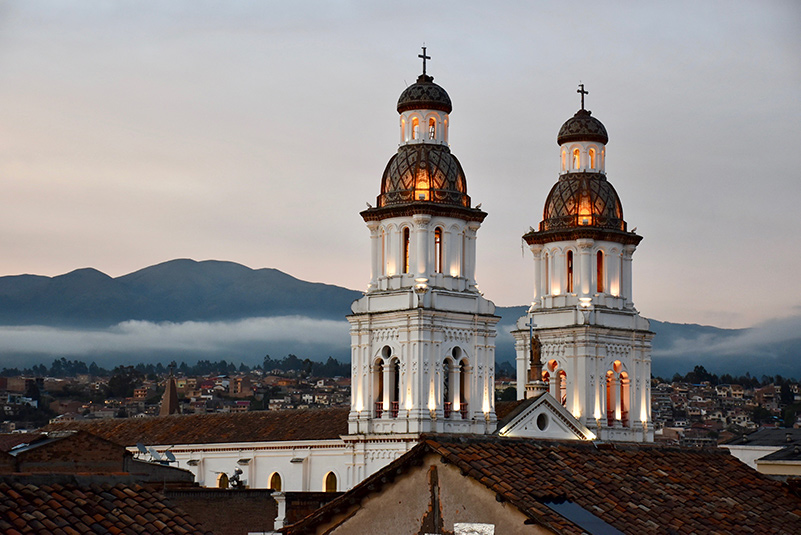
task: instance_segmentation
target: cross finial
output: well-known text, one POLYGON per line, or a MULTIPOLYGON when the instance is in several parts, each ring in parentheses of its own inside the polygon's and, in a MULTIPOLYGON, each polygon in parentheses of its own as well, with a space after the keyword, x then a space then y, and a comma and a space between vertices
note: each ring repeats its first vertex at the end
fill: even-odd
POLYGON ((584 96, 590 93, 584 89, 584 84, 580 82, 579 86, 580 90, 579 88, 576 92, 581 94, 581 109, 584 110, 584 96))
POLYGON ((417 56, 423 60, 423 74, 425 77, 426 73, 426 61, 427 59, 431 59, 431 57, 426 55, 426 46, 422 46, 423 54, 417 56))

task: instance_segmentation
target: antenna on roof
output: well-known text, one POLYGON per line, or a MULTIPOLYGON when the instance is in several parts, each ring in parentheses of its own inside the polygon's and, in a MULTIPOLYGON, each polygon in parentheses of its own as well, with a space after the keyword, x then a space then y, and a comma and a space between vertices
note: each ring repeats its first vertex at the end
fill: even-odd
POLYGON ((162 462, 163 460, 160 455, 156 450, 154 447, 149 447, 147 448, 151 456, 152 460, 154 460, 157 462, 162 462))
POLYGON ((148 454, 148 451, 146 447, 141 442, 137 442, 136 446, 140 454, 148 454))
POLYGON ((171 463, 176 462, 176 459, 174 455, 171 451, 168 450, 164 452, 164 454, 170 464, 171 463))

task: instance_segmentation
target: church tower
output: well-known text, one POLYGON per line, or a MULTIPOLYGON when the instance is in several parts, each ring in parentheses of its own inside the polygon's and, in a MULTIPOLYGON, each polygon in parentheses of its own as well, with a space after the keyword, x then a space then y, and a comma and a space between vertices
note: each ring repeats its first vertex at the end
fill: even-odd
POLYGON ((605 167, 608 136, 604 125, 584 108, 585 87, 581 84, 581 109, 562 125, 557 137, 560 167, 559 178, 547 197, 540 227, 523 235, 534 257, 534 300, 528 315, 519 319, 513 335, 516 341, 518 398, 529 397, 545 389, 600 440, 649 442, 653 440, 650 407, 651 339, 648 321, 640 316, 632 301, 632 256, 642 238, 627 228, 620 199, 607 177, 605 167))
POLYGON ((447 93, 426 72, 426 55, 423 47, 423 72, 414 84, 405 89, 398 100, 400 147, 384 169, 376 205, 360 213, 370 231, 372 276, 366 294, 353 303, 350 317, 352 377, 349 429, 351 436, 419 434, 425 432, 490 433, 495 430, 494 386, 495 306, 478 292, 475 279, 476 233, 487 214, 470 204, 464 170, 448 146, 449 115, 453 107, 447 93))

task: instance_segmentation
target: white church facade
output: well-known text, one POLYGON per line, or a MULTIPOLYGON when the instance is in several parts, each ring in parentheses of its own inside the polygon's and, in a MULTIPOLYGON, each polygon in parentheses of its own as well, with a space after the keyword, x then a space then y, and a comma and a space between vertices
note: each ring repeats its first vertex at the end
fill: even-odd
POLYGON ((477 232, 487 214, 471 203, 464 171, 448 145, 450 97, 426 72, 426 56, 423 48, 423 73, 398 99, 400 145, 384 170, 376 203, 360 213, 369 229, 371 278, 365 295, 353 303, 349 319, 351 340, 351 401, 349 409, 339 409, 203 415, 172 415, 159 418, 89 424, 82 428, 110 439, 125 442, 135 454, 137 441, 174 456, 178 466, 193 472, 199 485, 211 487, 237 468, 247 486, 285 491, 340 491, 349 489, 418 444, 423 433, 453 433, 570 440, 653 441, 650 419, 650 332, 631 302, 631 255, 641 238, 626 228, 619 199, 605 175, 606 128, 582 108, 559 132, 562 167, 559 180, 549 196, 540 228, 523 236, 534 254, 535 300, 529 315, 519 320, 515 331, 519 401, 496 408, 494 387, 496 323, 495 306, 479 292, 475 277, 477 232))

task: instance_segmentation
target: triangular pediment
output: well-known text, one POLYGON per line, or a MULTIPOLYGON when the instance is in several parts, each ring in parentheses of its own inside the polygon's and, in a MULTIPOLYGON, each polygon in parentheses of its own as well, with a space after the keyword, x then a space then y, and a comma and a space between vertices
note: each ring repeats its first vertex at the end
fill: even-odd
POLYGON ((499 427, 497 435, 507 437, 536 438, 562 440, 593 440, 596 436, 579 421, 549 393, 546 392, 520 405, 499 427))

